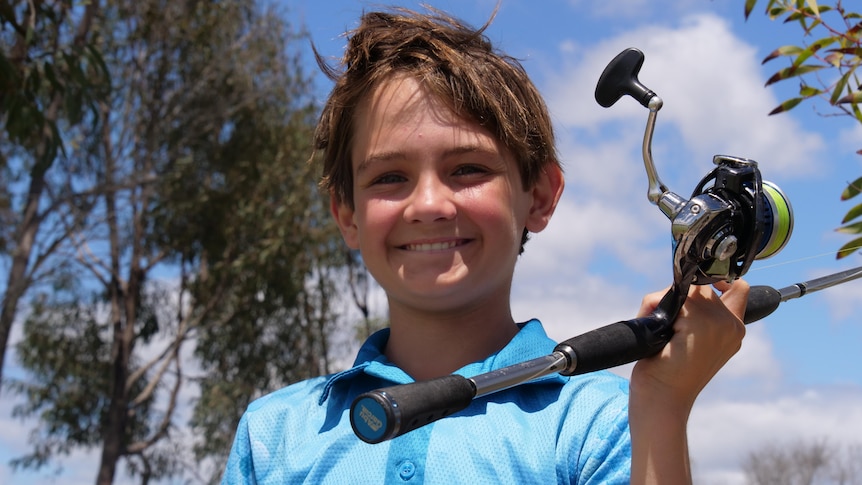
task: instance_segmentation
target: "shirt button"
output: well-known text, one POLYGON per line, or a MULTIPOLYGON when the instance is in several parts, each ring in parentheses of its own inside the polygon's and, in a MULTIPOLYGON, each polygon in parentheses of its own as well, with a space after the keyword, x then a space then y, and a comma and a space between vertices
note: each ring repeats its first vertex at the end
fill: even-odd
POLYGON ((404 461, 399 466, 399 475, 403 481, 408 481, 414 476, 416 469, 415 465, 410 461, 404 461))

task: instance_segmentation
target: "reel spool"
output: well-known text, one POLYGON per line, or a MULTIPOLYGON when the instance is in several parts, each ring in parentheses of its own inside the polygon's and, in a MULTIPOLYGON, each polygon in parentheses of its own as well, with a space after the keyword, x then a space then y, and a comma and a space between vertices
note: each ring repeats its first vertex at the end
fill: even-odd
POLYGON ((782 190, 772 182, 763 181, 762 186, 766 212, 765 217, 770 220, 767 226, 770 230, 765 233, 755 259, 765 259, 774 255, 783 249, 789 240, 793 230, 794 222, 792 208, 788 199, 782 190))

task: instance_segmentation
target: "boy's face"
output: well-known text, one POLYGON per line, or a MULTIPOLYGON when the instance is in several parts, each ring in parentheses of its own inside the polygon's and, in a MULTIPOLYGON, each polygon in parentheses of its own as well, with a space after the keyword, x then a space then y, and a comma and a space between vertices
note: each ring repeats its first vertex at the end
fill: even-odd
POLYGON ((348 247, 361 250, 364 263, 389 296, 390 304, 441 311, 503 298, 499 303, 507 303, 512 275, 524 228, 537 233, 545 227, 562 189, 562 178, 555 166, 534 188, 523 190, 517 164, 510 152, 483 127, 459 117, 412 78, 399 75, 384 83, 360 103, 354 122, 355 129, 351 153, 353 177, 354 208, 333 201, 332 209, 348 247))

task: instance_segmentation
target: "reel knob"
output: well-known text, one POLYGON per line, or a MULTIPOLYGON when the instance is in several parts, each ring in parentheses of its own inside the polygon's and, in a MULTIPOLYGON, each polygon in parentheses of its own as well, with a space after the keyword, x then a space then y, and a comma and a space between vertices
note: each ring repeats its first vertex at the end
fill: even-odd
POLYGON ((595 98, 600 105, 606 108, 612 106, 624 95, 630 95, 645 107, 649 108, 650 100, 657 95, 638 80, 638 74, 643 64, 645 57, 642 51, 635 48, 628 48, 616 56, 606 67, 599 79, 595 93, 595 98))

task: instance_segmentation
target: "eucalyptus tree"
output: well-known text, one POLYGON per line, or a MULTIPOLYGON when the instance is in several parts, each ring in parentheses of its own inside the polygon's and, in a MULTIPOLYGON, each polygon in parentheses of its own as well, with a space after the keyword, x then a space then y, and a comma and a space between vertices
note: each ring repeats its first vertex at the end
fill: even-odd
POLYGON ((862 447, 858 443, 841 445, 821 439, 808 442, 801 441, 779 445, 774 443, 763 447, 748 454, 742 465, 746 481, 750 485, 851 485, 862 484, 862 447))
POLYGON ((0 289, 0 380, 2 380, 7 346, 20 303, 32 286, 50 276, 62 264, 51 257, 79 223, 88 203, 86 196, 65 190, 69 175, 77 170, 77 160, 67 157, 65 146, 79 137, 81 129, 88 130, 98 125, 97 102, 106 96, 110 85, 109 73, 98 50, 94 23, 98 22, 102 2, 95 0, 77 6, 71 1, 46 1, 2 0, 0 4, 0 168, 0 259, 5 272, 0 289))
POLYGON ((30 376, 13 387, 27 398, 16 412, 40 418, 32 452, 16 461, 19 466, 39 467, 75 448, 102 448, 96 483, 113 483, 120 464, 143 482, 182 474, 207 480, 197 461, 207 459, 217 470, 228 449, 239 415, 253 397, 298 379, 328 371, 327 338, 337 317, 332 310, 333 284, 342 261, 337 232, 327 216, 327 204, 317 189, 315 171, 308 162, 315 113, 309 81, 302 71, 296 43, 306 41, 279 15, 250 0, 172 2, 165 0, 111 1, 100 18, 100 49, 114 81, 110 98, 97 106, 101 125, 76 144, 70 156, 88 160, 90 171, 75 176, 75 189, 94 195, 83 224, 72 233, 66 252, 78 272, 57 280, 53 291, 35 294, 18 352, 30 376), (191 409, 191 423, 185 422, 178 411, 191 409), (189 424, 200 438, 190 438, 189 424))

